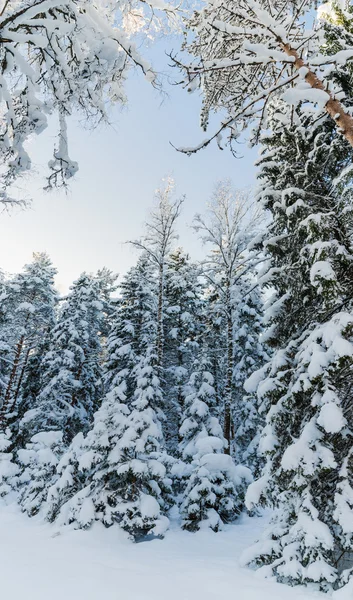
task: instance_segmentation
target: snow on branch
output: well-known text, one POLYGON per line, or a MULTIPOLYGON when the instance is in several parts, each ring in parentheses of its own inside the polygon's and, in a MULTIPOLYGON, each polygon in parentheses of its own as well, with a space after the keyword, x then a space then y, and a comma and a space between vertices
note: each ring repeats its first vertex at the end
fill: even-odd
POLYGON ((232 0, 228 2, 217 0, 209 0, 201 11, 195 11, 187 24, 190 35, 183 48, 196 58, 189 64, 171 55, 173 64, 185 74, 181 83, 190 92, 201 88, 203 95, 200 126, 207 131, 211 112, 221 112, 226 115, 215 132, 195 147, 178 148, 189 155, 205 147, 214 140, 223 148, 222 135, 226 133, 226 142, 231 146, 246 128, 252 127, 251 142, 257 143, 262 130, 266 129, 269 102, 274 98, 282 97, 290 105, 305 104, 306 109, 320 114, 326 112, 335 120, 337 128, 353 146, 353 121, 349 107, 344 104, 344 96, 337 77, 337 70, 348 64, 353 59, 353 36, 351 27, 353 14, 352 10, 344 11, 344 24, 340 4, 325 3, 331 7, 329 18, 324 10, 320 10, 312 28, 307 25, 312 19, 316 3, 310 0, 295 3, 278 0, 271 2, 267 0, 232 0), (332 43, 332 31, 336 39, 332 43))
POLYGON ((86 120, 93 125, 107 118, 107 107, 112 103, 126 103, 124 84, 130 67, 134 66, 141 70, 147 80, 154 85, 158 86, 157 75, 151 66, 140 53, 134 42, 135 33, 144 36, 174 27, 178 16, 178 8, 157 0, 146 2, 142 0, 113 0, 92 2, 88 0, 14 0, 10 2, 5 0, 0 5, 0 159, 3 166, 0 186, 0 203, 13 203, 9 189, 19 176, 31 168, 31 158, 25 145, 33 134, 40 134, 46 127, 49 114, 57 114, 59 123, 58 143, 54 151, 53 159, 49 161, 50 174, 47 187, 62 185, 77 172, 78 164, 69 158, 66 119, 76 111, 82 111, 86 120))

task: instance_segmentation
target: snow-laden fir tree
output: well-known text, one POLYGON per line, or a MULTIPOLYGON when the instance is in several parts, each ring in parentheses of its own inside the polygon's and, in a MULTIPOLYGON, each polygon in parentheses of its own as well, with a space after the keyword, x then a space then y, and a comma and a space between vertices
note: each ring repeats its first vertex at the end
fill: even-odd
POLYGON ((223 435, 219 419, 211 414, 215 403, 215 391, 213 387, 213 378, 208 369, 208 360, 202 356, 196 363, 186 389, 184 417, 180 430, 180 451, 184 460, 187 464, 185 472, 187 483, 183 491, 181 507, 182 527, 193 532, 203 527, 210 528, 216 532, 222 528, 223 524, 233 521, 240 513, 244 504, 244 497, 247 484, 251 481, 251 472, 245 467, 235 466, 232 457, 224 453, 227 446, 227 441, 223 435))
POLYGON ((19 481, 21 505, 30 514, 36 514, 45 498, 47 490, 55 478, 55 464, 53 454, 57 462, 65 449, 76 434, 82 431, 88 431, 93 419, 93 415, 101 400, 103 387, 102 383, 101 348, 99 336, 102 317, 102 306, 99 286, 94 277, 83 273, 73 285, 61 309, 58 321, 51 333, 49 350, 43 358, 40 390, 34 406, 26 412, 20 423, 19 438, 28 442, 24 450, 18 454, 24 470, 19 481))
POLYGON ((28 431, 28 435, 45 431, 61 431, 66 444, 80 431, 87 431, 92 421, 93 414, 98 407, 102 394, 102 377, 100 332, 102 313, 99 285, 93 276, 83 273, 74 283, 61 308, 57 323, 51 333, 49 350, 44 357, 41 366, 41 388, 34 407, 23 416, 22 427, 28 431))
POLYGON ((168 404, 165 409, 167 423, 166 440, 171 450, 175 455, 178 445, 178 431, 180 426, 184 400, 184 387, 191 373, 193 362, 198 353, 199 342, 203 329, 203 308, 204 304, 203 295, 203 285, 199 278, 199 268, 181 248, 178 248, 169 255, 165 279, 165 309, 164 326, 165 330, 164 343, 164 386, 168 400, 168 404))
POLYGON ((6 386, 7 374, 9 369, 8 356, 11 351, 11 347, 8 342, 8 337, 6 329, 6 325, 8 318, 7 307, 4 301, 7 297, 6 281, 3 272, 0 270, 0 393, 2 397, 6 386))
POLYGON ((84 441, 74 439, 68 452, 63 458, 59 467, 59 479, 49 491, 48 501, 49 519, 57 518, 60 523, 73 523, 82 529, 98 520, 109 526, 117 522, 136 541, 148 535, 163 536, 169 522, 164 512, 169 508, 170 492, 170 481, 167 477, 161 446, 163 440, 162 429, 155 408, 162 404, 160 385, 156 368, 156 356, 147 352, 118 385, 106 395, 101 407, 95 415, 93 428, 87 435, 84 441), (134 389, 132 396, 126 396, 126 391, 134 389), (125 383, 128 377, 132 378, 133 382, 125 383))
POLYGON ((272 107, 272 133, 263 139, 264 148, 260 162, 260 181, 259 198, 272 213, 273 221, 262 243, 268 254, 269 262, 262 276, 263 283, 272 292, 265 315, 269 328, 266 338, 274 350, 272 359, 245 384, 249 392, 256 391, 266 423, 260 442, 260 449, 267 459, 262 477, 249 488, 247 502, 249 509, 261 501, 276 506, 275 516, 263 539, 250 550, 244 560, 263 568, 265 573, 274 574, 278 580, 292 584, 312 583, 325 590, 341 585, 350 575, 352 567, 353 521, 353 501, 351 458, 353 438, 351 428, 353 341, 352 292, 353 262, 352 229, 353 223, 351 173, 352 151, 347 141, 339 135, 328 118, 314 121, 304 113, 294 112, 292 124, 288 122, 286 106, 279 104, 272 107))
POLYGON ((11 437, 11 430, 8 428, 5 430, 0 431, 0 497, 3 498, 7 496, 16 489, 17 480, 20 470, 14 459, 13 453, 11 449, 13 445, 11 437))
MULTIPOLYGON (((80 435, 76 436, 63 456, 58 466, 59 479, 52 487, 49 494, 48 517, 51 521, 57 518, 61 522, 74 522, 80 527, 86 527, 94 520, 102 520, 107 526, 120 519, 113 505, 119 503, 120 485, 124 484, 118 480, 116 471, 119 466, 119 460, 125 462, 129 457, 120 451, 120 457, 111 461, 111 455, 122 443, 121 438, 126 436, 127 429, 131 433, 131 425, 128 421, 137 385, 136 372, 137 366, 146 355, 148 348, 155 346, 156 334, 156 316, 157 312, 155 270, 148 256, 143 254, 139 259, 136 266, 130 269, 119 285, 120 294, 111 321, 111 330, 107 338, 106 359, 104 371, 105 388, 107 392, 100 409, 95 415, 93 428, 84 439, 80 435), (105 492, 105 482, 112 488, 105 492)), ((155 408, 160 412, 161 401, 153 403, 155 408)), ((159 391, 154 400, 160 396, 159 391)))
POLYGON ((50 351, 51 345, 51 336, 52 330, 48 330, 38 342, 35 348, 29 357, 23 382, 21 397, 21 401, 16 412, 15 419, 12 424, 13 439, 17 448, 23 448, 29 439, 29 430, 24 426, 22 421, 26 413, 32 414, 30 412, 36 405, 38 397, 41 391, 42 384, 43 364, 46 354, 50 351))
POLYGON ((256 394, 247 394, 244 388, 244 384, 254 371, 260 368, 268 358, 265 347, 262 341, 262 334, 264 329, 263 320, 263 302, 254 276, 244 276, 234 291, 234 328, 233 332, 234 348, 234 366, 233 377, 234 399, 233 423, 234 431, 233 442, 234 446, 232 454, 237 463, 249 466, 254 473, 259 467, 259 459, 257 449, 264 418, 259 414, 256 394))
POLYGON ((63 433, 60 431, 43 431, 33 436, 25 448, 18 450, 17 455, 18 470, 22 469, 16 480, 12 479, 12 486, 18 489, 18 501, 21 506, 22 510, 30 516, 36 515, 41 509, 46 502, 48 491, 48 485, 54 481, 57 477, 57 466, 62 455, 63 441, 63 433))
POLYGON ((156 314, 157 310, 156 285, 154 274, 154 268, 147 255, 143 254, 138 260, 136 265, 131 268, 119 284, 119 297, 116 303, 114 311, 111 316, 111 326, 107 340, 106 349, 106 358, 104 368, 104 377, 105 387, 107 391, 111 390, 114 386, 119 384, 128 374, 132 364, 156 341, 156 314))
POLYGON ((118 275, 104 266, 101 270, 100 268, 95 275, 95 279, 97 280, 100 291, 100 300, 103 306, 102 307, 103 317, 101 325, 101 336, 105 339, 109 332, 111 327, 111 320, 114 313, 117 300, 117 298, 111 295, 116 293, 118 286, 117 281, 118 275))
POLYGON ((55 324, 55 309, 57 301, 57 293, 54 287, 54 278, 56 271, 46 253, 33 253, 33 262, 25 265, 23 271, 3 283, 2 303, 0 329, 0 342, 6 346, 2 359, 2 376, 0 394, 1 399, 0 420, 4 428, 9 420, 14 420, 14 416, 10 418, 11 413, 18 410, 21 406, 24 387, 29 384, 29 366, 32 359, 39 351, 43 341, 55 324))

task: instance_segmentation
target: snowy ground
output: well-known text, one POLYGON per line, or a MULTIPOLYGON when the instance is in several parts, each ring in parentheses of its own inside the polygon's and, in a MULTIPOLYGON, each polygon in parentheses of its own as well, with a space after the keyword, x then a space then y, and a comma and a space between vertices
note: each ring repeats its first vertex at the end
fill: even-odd
POLYGON ((62 531, 59 535, 55 528, 24 516, 12 507, 0 507, 0 538, 1 598, 8 600, 224 600, 328 600, 327 596, 299 588, 294 589, 268 580, 264 580, 251 571, 240 567, 238 563, 241 551, 254 541, 264 525, 265 518, 250 519, 246 518, 223 533, 202 532, 192 534, 171 529, 163 541, 158 540, 137 544, 132 544, 118 528, 106 529, 98 525, 89 531, 62 531))

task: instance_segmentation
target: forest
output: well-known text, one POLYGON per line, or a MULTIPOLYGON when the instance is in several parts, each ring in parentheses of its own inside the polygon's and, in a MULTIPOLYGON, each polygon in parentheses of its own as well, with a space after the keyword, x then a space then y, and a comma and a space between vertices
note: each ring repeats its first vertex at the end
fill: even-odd
POLYGON ((127 105, 129 73, 136 73, 160 94, 167 83, 149 60, 146 48, 163 40, 176 85, 201 99, 199 144, 174 148, 192 167, 194 156, 215 147, 232 155, 240 170, 243 140, 258 151, 255 186, 240 190, 230 178, 215 181, 203 210, 188 223, 202 251, 196 260, 179 242, 180 223, 188 198, 179 193, 184 183, 162 173, 145 219, 138 217, 140 235, 125 241, 133 254, 134 265, 120 275, 105 267, 93 272, 89 263, 64 294, 56 290, 56 267, 46 250, 33 252, 33 258, 17 274, 0 269, 0 531, 0 563, 9 564, 7 597, 89 599, 124 597, 128 600, 163 600, 169 586, 171 600, 216 600, 233 595, 241 600, 353 598, 353 177, 353 6, 351 1, 223 0, 168 4, 161 0, 0 0, 0 205, 13 219, 32 202, 21 192, 34 171, 34 147, 54 122, 56 130, 51 156, 47 157, 45 188, 49 195, 68 188, 78 175, 80 163, 70 157, 71 119, 78 115, 86 127, 95 128, 110 121, 113 108, 127 105), (29 588, 14 590, 12 581, 24 567, 29 588), (98 565, 129 572, 114 579, 98 565), (45 579, 51 556, 56 569, 45 579), (52 589, 50 580, 59 573, 62 580, 52 589), (161 573, 163 590, 153 590, 161 573), (81 575, 73 574, 66 553, 81 575))

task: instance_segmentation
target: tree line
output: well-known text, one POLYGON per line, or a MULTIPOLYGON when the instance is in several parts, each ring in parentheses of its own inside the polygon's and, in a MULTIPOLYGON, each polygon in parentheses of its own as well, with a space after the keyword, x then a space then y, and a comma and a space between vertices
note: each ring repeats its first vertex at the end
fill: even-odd
POLYGON ((243 394, 243 381, 268 357, 261 341, 263 304, 255 276, 260 254, 247 248, 261 226, 261 216, 246 194, 234 191, 229 181, 217 184, 207 214, 195 217, 194 226, 206 244, 207 256, 195 264, 177 243, 176 227, 183 200, 175 196, 174 183, 169 177, 160 188, 140 239, 131 243, 141 252, 137 262, 120 281, 106 268, 95 274, 83 273, 72 285, 67 296, 59 299, 54 286, 55 271, 47 254, 37 253, 20 274, 2 279, 0 338, 2 343, 1 364, 1 495, 15 498, 30 516, 41 512, 47 519, 86 527, 98 519, 107 525, 118 523, 136 540, 150 535, 162 535, 168 525, 168 510, 175 505, 180 506, 182 527, 195 531, 202 522, 216 531, 239 515, 243 507, 246 487, 259 465, 257 446, 261 421, 254 396, 243 394))

